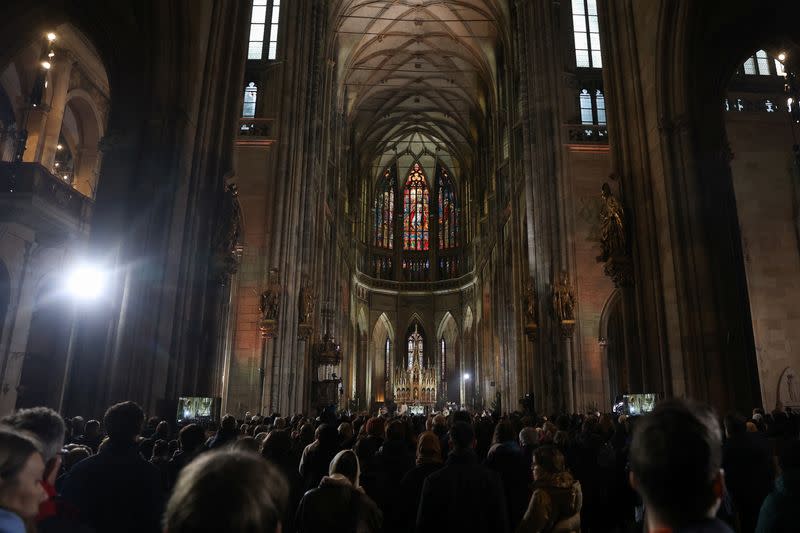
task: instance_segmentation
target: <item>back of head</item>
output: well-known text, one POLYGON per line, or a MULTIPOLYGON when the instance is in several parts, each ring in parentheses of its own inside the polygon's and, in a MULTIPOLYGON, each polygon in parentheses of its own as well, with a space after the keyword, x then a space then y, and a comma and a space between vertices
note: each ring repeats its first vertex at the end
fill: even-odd
POLYGON ((262 456, 277 463, 281 463, 289 459, 291 454, 291 438, 288 431, 277 429, 269 432, 263 444, 261 451, 262 456))
POLYGON ((77 436, 82 435, 85 429, 85 421, 83 417, 79 416, 76 416, 71 419, 73 436, 77 436))
POLYGON ((419 436, 417 448, 417 464, 430 463, 436 463, 441 462, 441 442, 438 436, 433 431, 426 431, 419 436))
POLYGON ((40 446, 38 442, 34 437, 9 429, 0 429, 0 480, 4 483, 13 478, 18 474, 24 464, 33 453, 40 453, 40 446))
POLYGON ((112 442, 119 442, 132 443, 141 430, 144 419, 144 414, 142 409, 135 402, 127 401, 110 406, 104 416, 103 422, 105 426, 107 435, 112 442))
POLYGON ((386 429, 386 437, 388 441, 401 441, 405 440, 406 436, 406 426, 402 421, 398 420, 394 420, 389 423, 386 429))
POLYGON ((168 454, 169 445, 168 447, 168 441, 163 439, 159 439, 154 442, 152 453, 152 457, 166 457, 168 454))
POLYGON ((366 424, 366 431, 369 436, 382 438, 384 435, 384 419, 377 417, 373 417, 368 420, 366 424))
POLYGON ((564 471, 565 467, 565 459, 562 453, 557 447, 550 445, 545 445, 537 448, 533 453, 533 461, 534 465, 540 467, 546 474, 557 474, 564 471))
POLYGON ((493 440, 494 444, 502 443, 515 440, 515 433, 512 424, 507 420, 501 420, 496 426, 494 431, 493 440))
POLYGON ((333 448, 338 447, 339 437, 337 428, 331 424, 323 423, 318 427, 320 446, 324 448, 333 448))
POLYGON ((353 428, 351 424, 347 422, 342 422, 338 427, 338 432, 341 439, 346 440, 352 438, 353 434, 353 428))
POLYGON ((724 419, 724 423, 726 434, 731 437, 746 433, 746 420, 741 416, 736 413, 728 413, 724 419))
POLYGON ((255 440, 255 438, 250 436, 246 436, 237 440, 237 441, 233 443, 233 447, 235 450, 252 453, 256 454, 259 453, 259 442, 255 440))
POLYGON ((678 527, 701 520, 706 517, 717 502, 718 496, 714 481, 719 476, 721 463, 721 433, 718 423, 711 410, 705 406, 689 401, 675 399, 659 403, 651 413, 639 418, 635 426, 630 453, 631 468, 638 491, 648 505, 667 526, 678 527))
POLYGON ((237 423, 236 419, 233 415, 227 414, 222 418, 220 426, 220 430, 224 432, 232 432, 236 431, 236 427, 237 423))
POLYGON ((355 453, 351 450, 342 450, 335 455, 330 464, 329 471, 329 475, 340 474, 347 478, 354 486, 358 486, 360 474, 360 468, 358 459, 355 453))
POLYGON ((462 451, 472 448, 475 440, 475 433, 472 424, 460 421, 454 423, 450 431, 450 439, 454 449, 462 451))
POLYGON ((54 459, 61 449, 64 443, 65 427, 64 421, 58 413, 48 407, 35 407, 28 409, 21 409, 12 414, 5 417, 0 422, 20 431, 24 431, 32 435, 39 441, 44 462, 54 459))
POLYGON ((279 470, 255 454, 235 451, 221 451, 203 454, 182 470, 168 503, 164 519, 164 529, 170 533, 185 533, 197 531, 224 531, 236 533, 276 532, 288 501, 288 484, 279 470))
POLYGON ((84 435, 91 437, 95 437, 95 436, 99 435, 101 426, 100 421, 92 419, 87 422, 84 426, 84 435))
POLYGON ((205 432, 202 427, 197 424, 189 424, 181 429, 178 437, 183 451, 189 453, 198 449, 205 441, 205 432))

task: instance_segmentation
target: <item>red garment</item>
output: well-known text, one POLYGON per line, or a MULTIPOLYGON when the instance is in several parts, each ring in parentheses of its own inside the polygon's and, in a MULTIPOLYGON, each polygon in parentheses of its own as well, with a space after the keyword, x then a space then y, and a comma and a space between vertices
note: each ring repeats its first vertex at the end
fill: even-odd
POLYGON ((48 497, 45 501, 40 504, 39 512, 37 516, 37 522, 56 516, 58 512, 56 501, 57 492, 54 486, 50 485, 47 481, 43 480, 41 483, 48 497))

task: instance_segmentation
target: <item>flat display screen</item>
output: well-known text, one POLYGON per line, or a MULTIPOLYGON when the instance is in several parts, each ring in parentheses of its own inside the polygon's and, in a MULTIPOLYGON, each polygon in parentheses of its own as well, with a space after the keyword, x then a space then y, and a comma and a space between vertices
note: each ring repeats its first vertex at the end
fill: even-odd
POLYGON ((647 393, 645 394, 631 394, 623 396, 623 400, 627 408, 627 414, 634 416, 641 415, 652 411, 655 407, 657 399, 657 394, 651 393, 647 393))
POLYGON ((189 421, 216 421, 218 417, 219 407, 218 399, 213 397, 180 397, 178 403, 177 416, 178 422, 189 421))

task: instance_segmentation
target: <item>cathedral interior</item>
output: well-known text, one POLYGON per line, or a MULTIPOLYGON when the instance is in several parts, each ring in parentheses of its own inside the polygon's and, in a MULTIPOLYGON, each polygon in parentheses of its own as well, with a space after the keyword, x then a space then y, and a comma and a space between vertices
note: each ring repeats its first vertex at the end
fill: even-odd
POLYGON ((468 409, 518 410, 527 397, 540 412, 606 410, 623 394, 652 393, 662 397, 691 397, 725 410, 800 405, 800 80, 800 2, 722 0, 118 0, 112 3, 44 0, 6 4, 0 32, 0 411, 42 404, 68 414, 101 412, 112 402, 132 399, 151 413, 173 413, 180 397, 218 397, 223 413, 313 412, 332 405, 350 411, 468 409))

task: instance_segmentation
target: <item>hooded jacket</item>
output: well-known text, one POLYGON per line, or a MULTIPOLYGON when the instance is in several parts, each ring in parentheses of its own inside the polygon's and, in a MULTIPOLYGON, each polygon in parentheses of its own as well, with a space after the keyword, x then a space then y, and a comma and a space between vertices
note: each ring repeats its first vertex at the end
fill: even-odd
POLYGON ((569 472, 562 472, 541 480, 535 481, 533 485, 533 493, 526 512, 517 529, 517 533, 533 533, 557 531, 564 532, 580 531, 580 512, 582 505, 582 494, 580 482, 574 479, 569 472))
POLYGON ((298 508, 295 523, 297 533, 313 532, 342 533, 367 533, 380 531, 382 523, 382 514, 374 502, 359 488, 354 487, 348 479, 340 474, 323 477, 318 487, 307 492, 303 497, 298 508))

